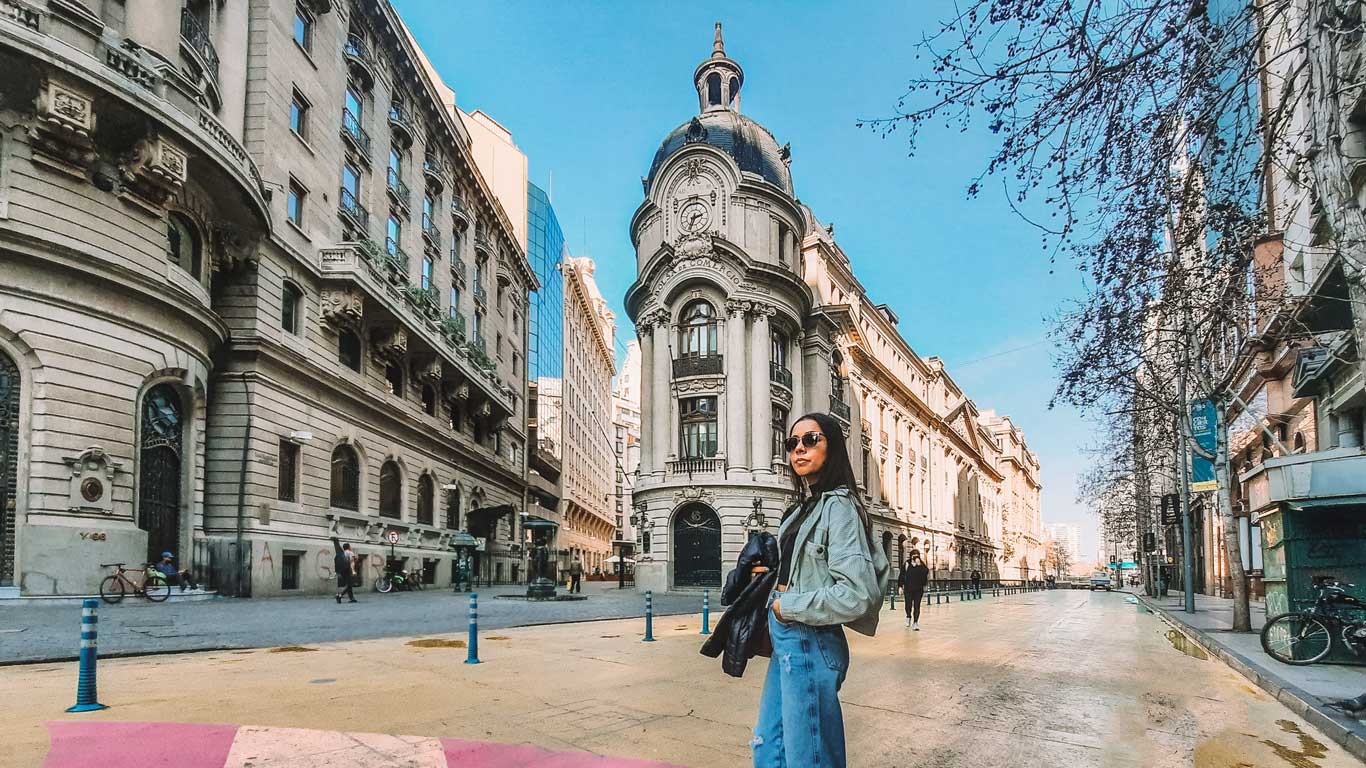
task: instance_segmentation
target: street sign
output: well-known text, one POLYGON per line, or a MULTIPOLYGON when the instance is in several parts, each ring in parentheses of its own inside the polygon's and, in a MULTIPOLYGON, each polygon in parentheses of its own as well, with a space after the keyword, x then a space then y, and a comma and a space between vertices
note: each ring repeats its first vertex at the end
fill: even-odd
POLYGON ((1117 560, 1116 556, 1112 554, 1112 555, 1109 556, 1109 562, 1112 566, 1114 564, 1118 561, 1117 560))
POLYGON ((1161 521, 1163 526, 1172 526, 1180 523, 1180 498, 1179 494, 1164 494, 1161 498, 1161 521))
MULTIPOLYGON (((1217 419, 1216 408, 1211 400, 1198 400, 1191 403, 1191 438, 1203 449, 1213 455, 1216 448, 1216 436, 1215 432, 1217 419)), ((1213 462, 1200 456, 1192 450, 1190 490, 1199 492, 1217 490, 1218 486, 1215 476, 1213 462)))
POLYGON ((1156 551, 1156 535, 1150 532, 1144 533, 1144 552, 1149 553, 1156 551))
POLYGON ((391 529, 387 532, 386 536, 387 540, 390 544, 397 544, 399 540, 400 536, 399 531, 391 529))

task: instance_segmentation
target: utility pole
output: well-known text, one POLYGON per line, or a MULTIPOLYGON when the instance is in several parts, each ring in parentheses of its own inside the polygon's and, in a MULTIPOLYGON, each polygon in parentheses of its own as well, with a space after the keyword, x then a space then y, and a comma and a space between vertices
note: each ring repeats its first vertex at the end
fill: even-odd
POLYGON ((1189 469, 1188 463, 1189 441, 1190 437, 1188 432, 1189 416, 1189 408, 1186 391, 1186 373, 1184 368, 1178 378, 1178 392, 1180 409, 1179 422, 1179 449, 1178 453, 1179 473, 1179 490, 1182 520, 1182 540, 1184 613, 1195 613, 1193 582, 1192 522, 1190 512, 1189 469))

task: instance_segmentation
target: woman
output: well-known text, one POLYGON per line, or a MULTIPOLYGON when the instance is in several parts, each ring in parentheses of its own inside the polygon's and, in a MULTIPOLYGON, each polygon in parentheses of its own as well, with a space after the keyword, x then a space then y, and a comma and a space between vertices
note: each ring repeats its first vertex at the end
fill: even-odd
POLYGON ((928 580, 928 569, 917 550, 912 550, 903 573, 903 589, 905 597, 905 609, 907 616, 907 626, 915 631, 919 631, 918 622, 920 611, 920 605, 928 580))
POLYGON ((845 765, 845 739, 838 693, 847 672, 849 657, 844 625, 871 637, 875 632, 889 568, 880 547, 873 546, 870 520, 858 499, 857 487, 841 427, 833 417, 820 413, 803 416, 794 423, 785 444, 800 503, 785 515, 778 537, 781 552, 777 582, 770 599, 769 628, 773 649, 761 699, 753 746, 755 768, 810 766, 837 768, 845 765))

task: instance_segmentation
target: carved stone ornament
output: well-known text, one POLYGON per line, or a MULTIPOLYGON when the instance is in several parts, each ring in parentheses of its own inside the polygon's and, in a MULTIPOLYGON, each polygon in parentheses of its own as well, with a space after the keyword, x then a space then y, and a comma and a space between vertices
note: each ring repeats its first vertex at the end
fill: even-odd
POLYGON ((358 289, 349 288, 325 289, 321 291, 321 304, 322 320, 337 328, 355 328, 359 326, 363 318, 364 296, 358 289))
POLYGON ((714 494, 709 490, 705 488, 694 486, 690 486, 675 491, 674 496, 674 505, 677 506, 691 502, 702 502, 714 508, 715 504, 714 494))
POLYGON ((479 404, 475 410, 475 415, 479 418, 486 418, 491 415, 492 412, 491 405, 487 400, 479 404))
POLYGON ((731 317, 740 317, 746 314, 750 311, 752 304, 750 301, 735 299, 728 299, 725 304, 725 311, 731 317))
POLYGON ((36 119, 29 133, 35 149, 41 153, 71 166, 82 169, 90 164, 96 157, 93 147, 93 134, 96 122, 93 107, 93 97, 74 87, 51 79, 42 81, 35 103, 36 119))
POLYGON ((382 362, 401 360, 407 355, 408 341, 407 331, 400 326, 381 333, 377 343, 373 345, 374 356, 382 362))
POLYGON ((770 385, 771 400, 777 403, 786 409, 790 409, 792 404, 792 394, 786 388, 775 385, 770 385))
POLYGON ((232 224, 220 223, 213 226, 212 233, 212 252, 213 270, 220 272, 232 272, 242 269, 256 269, 259 264, 260 257, 257 249, 260 241, 260 234, 232 224))
POLYGON ((710 257, 713 252, 712 241, 710 235, 699 233, 688 233, 680 236, 675 245, 675 262, 683 262, 710 257))
POLYGON ((690 121, 685 136, 685 144, 699 143, 705 141, 708 136, 708 132, 695 115, 690 121))
POLYGON ((112 513, 113 482, 116 475, 123 470, 121 464, 112 460, 100 446, 93 446, 72 457, 62 457, 70 472, 68 506, 69 511, 112 513))
POLYGON ((712 377, 698 377, 678 382, 675 386, 675 390, 680 394, 707 393, 720 393, 725 391, 725 378, 720 376, 712 377))
POLYGON ((432 384, 437 384, 441 381, 443 374, 442 364, 440 358, 434 358, 425 363, 415 367, 414 376, 420 382, 432 384))
POLYGON ((134 144, 121 160, 120 173, 126 188, 138 196, 157 205, 163 205, 170 196, 180 190, 188 175, 188 157, 185 152, 163 137, 150 134, 134 144))
POLYGON ((470 386, 468 382, 464 381, 458 382, 450 381, 445 384, 444 396, 447 400, 459 402, 467 401, 470 397, 470 386))

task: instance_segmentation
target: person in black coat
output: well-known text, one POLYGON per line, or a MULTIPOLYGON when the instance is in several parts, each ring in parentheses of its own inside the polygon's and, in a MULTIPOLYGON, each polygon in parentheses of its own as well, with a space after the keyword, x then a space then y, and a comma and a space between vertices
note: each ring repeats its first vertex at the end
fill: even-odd
POLYGON ((903 590, 905 598, 904 604, 907 616, 907 626, 914 630, 919 631, 918 623, 921 602, 929 577, 929 572, 918 551, 912 550, 903 572, 903 590))
POLYGON ((715 629, 705 642, 700 652, 709 657, 722 656, 722 668, 727 675, 742 677, 749 659, 755 656, 771 657, 772 647, 768 631, 768 599, 776 583, 778 575, 777 566, 780 555, 778 542, 772 534, 762 531, 751 533, 738 558, 737 566, 728 576, 721 597, 727 609, 718 621, 715 629))
POLYGON ((353 587, 355 575, 355 558, 349 543, 342 545, 337 538, 333 536, 332 541, 334 545, 334 568, 337 579, 337 592, 335 596, 337 603, 341 603, 343 595, 347 596, 351 603, 358 602, 354 595, 353 587))

